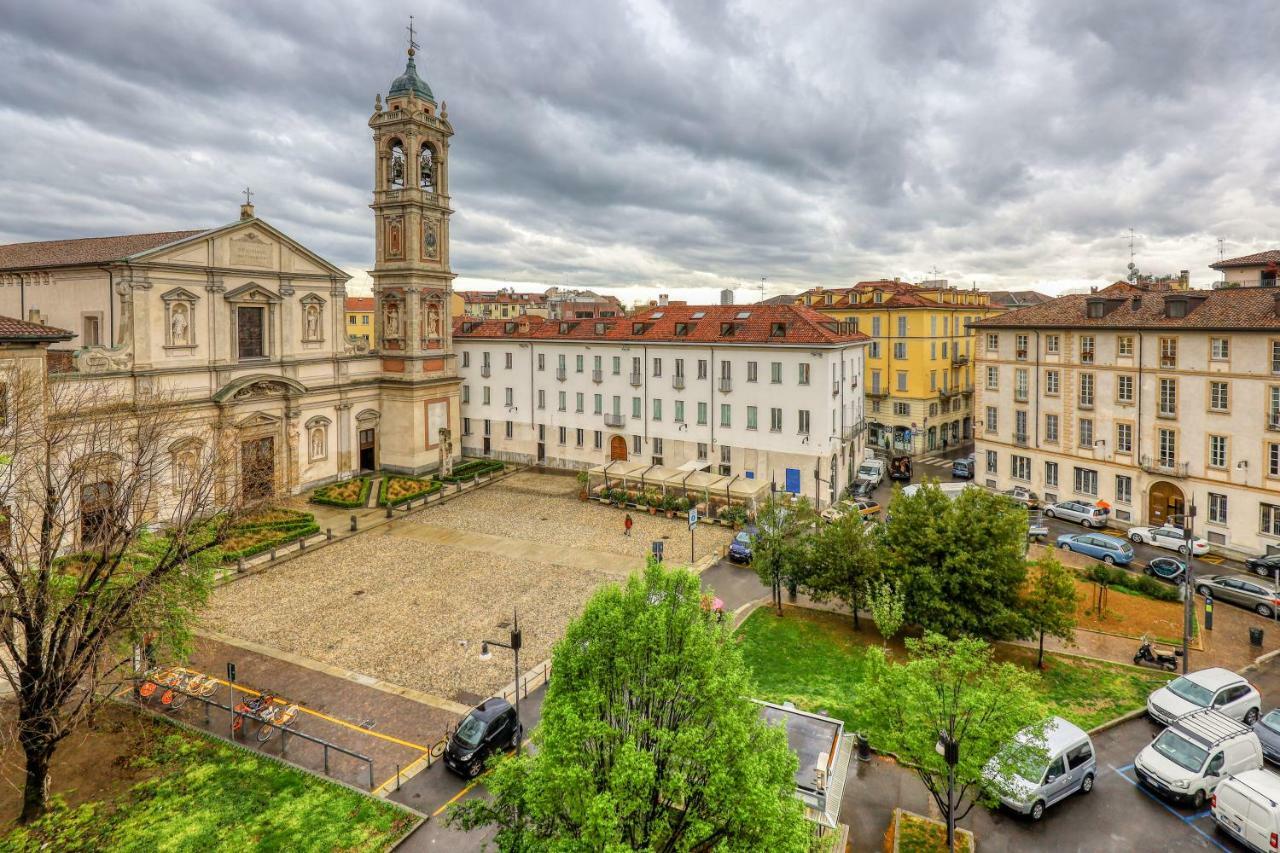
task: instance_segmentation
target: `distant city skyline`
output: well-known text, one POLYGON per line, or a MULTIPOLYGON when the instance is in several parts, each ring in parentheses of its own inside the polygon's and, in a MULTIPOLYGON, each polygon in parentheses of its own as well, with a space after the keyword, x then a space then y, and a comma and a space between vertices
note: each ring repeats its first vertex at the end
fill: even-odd
POLYGON ((444 3, 225 7, 214 3, 183 3, 180 22, 158 1, 118 5, 53 0, 12 6, 0 22, 0 108, 7 130, 0 142, 0 243, 216 226, 235 220, 242 188, 252 186, 258 214, 353 274, 352 293, 366 293, 372 258, 368 115, 404 64, 404 25, 413 13, 420 29, 418 67, 457 128, 452 148, 453 262, 460 289, 590 287, 630 302, 666 292, 673 298, 714 304, 725 287, 741 302, 758 300, 761 276, 768 296, 883 277, 944 278, 961 287, 1076 292, 1124 277, 1132 227, 1136 262, 1144 273, 1190 271, 1193 287, 1210 284, 1221 236, 1227 257, 1272 248, 1279 211, 1271 99, 1280 69, 1238 40, 1243 31, 1265 38, 1280 31, 1280 9, 1258 1, 1195 6, 1039 3, 803 4, 781 18, 772 4, 527 3, 501 11, 444 3))

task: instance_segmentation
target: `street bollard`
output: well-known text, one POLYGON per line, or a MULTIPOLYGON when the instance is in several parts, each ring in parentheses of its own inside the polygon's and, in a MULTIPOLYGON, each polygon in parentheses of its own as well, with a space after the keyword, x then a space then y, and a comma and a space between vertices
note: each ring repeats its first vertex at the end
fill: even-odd
POLYGON ((1205 598, 1205 602, 1204 606, 1205 610, 1205 624, 1204 626, 1206 630, 1212 630, 1213 626, 1213 599, 1211 595, 1207 595, 1205 598))
POLYGON ((356 532, 358 527, 357 520, 357 516, 353 513, 350 517, 350 532, 356 532))
POLYGON ((277 556, 276 550, 275 546, 270 549, 270 561, 275 561, 277 556))
POLYGON ((394 511, 393 506, 389 501, 386 507, 385 517, 389 519, 393 517, 393 513, 394 511))
POLYGON ((306 536, 300 536, 298 540, 298 548, 299 552, 304 551, 306 547, 306 536))
POLYGON ((332 541, 334 537, 333 530, 330 526, 329 528, 326 528, 326 541, 332 541))
POLYGON ((243 556, 237 557, 237 566, 238 572, 242 573, 246 571, 246 566, 245 561, 243 556))

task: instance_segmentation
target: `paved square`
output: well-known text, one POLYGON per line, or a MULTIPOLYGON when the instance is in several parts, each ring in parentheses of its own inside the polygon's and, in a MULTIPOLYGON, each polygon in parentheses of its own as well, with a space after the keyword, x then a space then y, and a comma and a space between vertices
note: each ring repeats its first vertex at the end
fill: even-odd
MULTIPOLYGON (((690 538, 684 520, 633 512, 632 537, 623 537, 623 511, 577 499, 578 483, 571 477, 525 472, 364 534, 358 535, 218 589, 203 616, 203 625, 213 630, 445 698, 466 700, 466 694, 488 695, 512 679, 512 660, 499 649, 488 662, 478 659, 481 639, 503 639, 513 608, 519 608, 524 635, 522 662, 529 668, 550 656, 552 646, 592 592, 604 583, 621 580, 641 565, 654 539, 666 539, 668 562, 687 562, 690 538)), ((700 525, 694 537, 698 557, 723 548, 733 534, 723 527, 700 525)))

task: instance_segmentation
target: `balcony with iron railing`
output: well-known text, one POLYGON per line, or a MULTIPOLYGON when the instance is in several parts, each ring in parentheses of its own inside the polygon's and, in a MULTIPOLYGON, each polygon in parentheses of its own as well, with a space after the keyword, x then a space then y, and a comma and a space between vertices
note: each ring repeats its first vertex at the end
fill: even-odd
POLYGON ((938 392, 939 398, 945 401, 957 395, 959 392, 948 387, 943 387, 938 392))
POLYGON ((592 381, 597 384, 602 383, 603 379, 603 369, 593 369, 592 374, 592 381))
POLYGON ((1016 445, 1024 447, 1028 446, 1029 441, 1028 434, 1024 432, 1015 432, 1013 435, 1013 440, 1016 445))
POLYGON ((556 376, 557 380, 562 382, 567 380, 567 368, 560 367, 556 369, 556 376))
POLYGON ((491 376, 491 366, 487 363, 482 365, 480 370, 481 376, 487 378, 491 376))
POLYGON ((685 376, 681 374, 676 374, 672 376, 672 386, 674 390, 682 390, 686 387, 685 376))
POLYGON ((630 385, 634 387, 638 387, 642 385, 643 381, 642 373, 634 372, 630 374, 630 385))
POLYGON ((952 353, 951 358, 951 364, 955 366, 961 366, 969 364, 970 359, 969 355, 965 354, 952 353))
POLYGON ((605 426, 610 427, 622 427, 625 422, 625 416, 619 413, 605 413, 603 416, 605 426))
POLYGON ((1189 462, 1179 462, 1146 456, 1140 458, 1140 467, 1145 472, 1158 475, 1182 478, 1189 476, 1189 462))
POLYGON ((873 387, 865 392, 867 398, 874 399, 886 399, 889 395, 889 391, 887 388, 873 387))
POLYGON ((1020 389, 1015 389, 1014 396, 1015 401, 1020 402, 1028 402, 1028 390, 1024 388, 1018 388, 1020 389))
POLYGON ((721 393, 728 393, 732 391, 732 380, 728 377, 720 377, 718 384, 718 388, 721 393))

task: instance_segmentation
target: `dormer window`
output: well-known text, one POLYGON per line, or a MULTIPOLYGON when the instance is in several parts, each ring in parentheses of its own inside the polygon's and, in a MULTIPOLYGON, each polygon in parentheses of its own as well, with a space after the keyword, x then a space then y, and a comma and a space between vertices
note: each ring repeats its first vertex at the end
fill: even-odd
POLYGON ((474 331, 478 323, 472 322, 464 322, 462 325, 462 331, 465 333, 470 333, 474 331))
POLYGON ((633 323, 632 334, 637 335, 645 334, 644 333, 646 330, 646 324, 639 322, 635 322, 637 323, 633 323))
POLYGON ((595 325, 595 335, 604 335, 607 327, 605 323, 596 322, 595 325))
POLYGON ((786 337, 786 322, 771 322, 770 337, 786 337))
POLYGON ((1183 318, 1187 316, 1188 310, 1188 302, 1184 299, 1170 299, 1165 301, 1165 311, 1166 317, 1173 318, 1183 318))
POLYGON ((734 335, 735 331, 735 324, 728 322, 722 322, 720 328, 720 335, 723 337, 729 337, 734 335))
POLYGON ((570 326, 570 324, 566 322, 561 322, 559 325, 559 334, 563 335, 568 333, 570 326))
POLYGON ((677 322, 675 325, 675 329, 674 334, 678 337, 683 337, 688 335, 689 327, 687 323, 677 322))
POLYGON ((1105 314, 1105 303, 1101 300, 1089 300, 1087 303, 1087 317, 1093 319, 1102 318, 1105 314))
POLYGON ((873 292, 873 301, 876 303, 883 303, 883 291, 877 290, 873 292))
POLYGON ((825 304, 829 306, 833 304, 833 295, 829 293, 825 295, 825 304))

